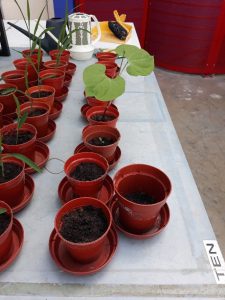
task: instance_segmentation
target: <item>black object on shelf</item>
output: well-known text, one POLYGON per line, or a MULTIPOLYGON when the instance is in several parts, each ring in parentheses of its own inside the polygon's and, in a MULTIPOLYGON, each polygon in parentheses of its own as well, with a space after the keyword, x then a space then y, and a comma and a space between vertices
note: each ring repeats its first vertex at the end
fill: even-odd
POLYGON ((1 10, 1 6, 0 9, 0 56, 10 56, 10 52, 9 48, 6 34, 4 25, 3 20, 2 12, 1 10))

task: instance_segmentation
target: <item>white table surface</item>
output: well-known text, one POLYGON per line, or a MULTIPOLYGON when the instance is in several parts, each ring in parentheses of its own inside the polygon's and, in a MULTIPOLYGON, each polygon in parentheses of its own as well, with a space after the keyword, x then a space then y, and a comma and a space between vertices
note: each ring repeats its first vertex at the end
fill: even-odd
MULTIPOLYGON (((120 111, 118 126, 122 136, 120 144, 122 156, 118 166, 110 173, 111 177, 119 168, 132 163, 145 163, 158 167, 167 173, 172 182, 173 190, 168 202, 171 213, 171 217, 168 227, 159 235, 149 240, 139 241, 127 238, 119 233, 119 243, 117 252, 111 263, 103 270, 97 274, 85 277, 75 277, 60 271, 51 258, 48 251, 48 240, 53 227, 54 217, 60 205, 57 193, 58 185, 64 175, 52 175, 46 172, 40 175, 33 176, 36 184, 35 194, 30 205, 16 216, 22 223, 25 231, 25 241, 21 254, 13 265, 7 270, 0 274, 0 295, 4 295, 0 299, 33 299, 35 295, 39 299, 63 299, 67 296, 75 297, 101 299, 107 296, 115 296, 108 299, 128 299, 132 296, 155 298, 168 295, 168 299, 175 299, 182 296, 186 299, 191 299, 192 295, 207 299, 225 295, 224 287, 216 286, 213 274, 206 255, 203 243, 203 239, 216 239, 188 164, 171 120, 154 74, 149 76, 136 78, 126 75, 126 93, 115 101, 120 111), (130 145, 135 137, 137 143, 130 145)), ((93 57, 91 61, 81 62, 76 61, 77 70, 72 82, 67 100, 63 103, 64 107, 61 117, 56 120, 57 130, 54 139, 48 144, 51 157, 58 157, 64 160, 73 154, 73 150, 81 141, 81 132, 86 123, 80 116, 80 107, 84 104, 83 93, 82 73, 84 68, 95 61, 93 57)), ((26 38, 15 30, 9 28, 7 32, 10 46, 17 47, 27 47, 26 38)), ((0 57, 0 71, 13 69, 11 61, 19 55, 12 52, 14 56, 7 58, 0 57)), ((129 42, 139 45, 135 30, 129 42)), ((49 167, 53 168, 52 163, 49 167)))

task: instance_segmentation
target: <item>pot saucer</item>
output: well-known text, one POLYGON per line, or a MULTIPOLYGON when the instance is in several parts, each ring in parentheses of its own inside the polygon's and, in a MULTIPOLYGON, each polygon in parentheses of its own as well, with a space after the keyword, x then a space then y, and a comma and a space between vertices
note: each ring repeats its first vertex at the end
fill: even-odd
POLYGON ((54 103, 51 111, 49 115, 49 119, 53 120, 57 119, 60 115, 62 111, 63 107, 63 104, 62 103, 58 101, 54 101, 54 103))
POLYGON ((2 123, 3 127, 8 125, 14 122, 13 119, 7 116, 2 116, 2 123))
POLYGON ((125 234, 127 236, 134 239, 139 239, 141 240, 150 238, 160 233, 168 224, 170 217, 170 212, 169 207, 166 203, 162 208, 154 226, 154 227, 147 231, 148 232, 138 234, 130 232, 120 223, 119 218, 119 209, 117 199, 116 200, 115 196, 110 204, 110 208, 112 213, 113 218, 113 222, 118 230, 125 234))
MULTIPOLYGON (((119 146, 117 146, 116 151, 115 151, 113 159, 110 161, 108 161, 109 165, 109 171, 113 169, 117 164, 118 163, 121 156, 121 150, 119 146)), ((90 152, 92 151, 88 149, 84 144, 85 143, 83 143, 79 144, 76 148, 75 147, 74 154, 82 152, 90 152)))
POLYGON ((86 115, 87 111, 92 107, 88 104, 84 104, 81 108, 80 112, 81 110, 81 114, 86 120, 86 115))
POLYGON ((102 248, 102 252, 99 258, 93 262, 84 264, 80 263, 73 258, 66 249, 57 234, 55 230, 53 230, 50 236, 49 241, 49 250, 51 255, 57 266, 65 272, 75 275, 80 275, 78 276, 94 274, 99 271, 105 267, 111 260, 117 248, 118 242, 118 237, 116 231, 112 227, 107 236, 107 238, 102 248))
MULTIPOLYGON (((61 201, 62 205, 73 199, 78 197, 73 191, 73 190, 67 178, 68 177, 64 177, 60 183, 58 187, 58 195, 61 201)), ((97 198, 106 204, 111 200, 114 194, 114 187, 113 182, 110 176, 108 175, 107 175, 103 183, 103 185, 101 189, 98 194, 97 198)))
POLYGON ((68 74, 65 74, 64 86, 70 87, 69 86, 72 80, 72 74, 71 76, 68 72, 68 74))
POLYGON ((61 102, 65 100, 68 95, 69 90, 67 86, 63 86, 62 90, 61 91, 56 93, 54 99, 55 101, 59 101, 61 102))
POLYGON ((52 139, 55 133, 56 129, 56 124, 53 120, 49 119, 48 124, 48 130, 46 135, 42 137, 37 138, 37 140, 41 142, 46 143, 52 139))
POLYGON ((72 76, 73 76, 76 70, 76 65, 73 63, 69 62, 67 66, 66 73, 67 74, 71 75, 72 76))
MULTIPOLYGON (((49 149, 47 145, 42 142, 38 141, 37 140, 35 144, 34 157, 34 161, 36 165, 41 168, 45 165, 48 160, 49 156, 49 149)), ((25 173, 28 174, 32 174, 36 172, 36 171, 31 168, 27 166, 25 169, 25 173)))
POLYGON ((25 182, 24 191, 24 195, 20 202, 16 206, 12 207, 11 207, 14 214, 20 211, 29 204, 33 196, 35 185, 34 181, 33 181, 32 177, 27 174, 25 174, 25 182))
POLYGON ((24 233, 23 228, 20 222, 15 218, 13 218, 12 235, 12 245, 8 258, 5 262, 1 263, 0 264, 0 272, 1 272, 6 269, 12 264, 19 254, 22 248, 22 247, 24 240, 24 233))

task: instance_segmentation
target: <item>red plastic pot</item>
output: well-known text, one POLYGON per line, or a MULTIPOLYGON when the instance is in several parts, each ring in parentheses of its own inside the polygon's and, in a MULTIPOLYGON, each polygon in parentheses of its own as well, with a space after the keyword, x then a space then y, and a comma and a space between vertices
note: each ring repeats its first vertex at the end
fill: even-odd
POLYGON ((44 67, 47 69, 57 69, 61 70, 65 72, 67 68, 68 63, 64 61, 60 61, 57 65, 57 61, 56 60, 52 60, 50 61, 44 62, 44 67))
POLYGON ((54 226, 57 233, 66 248, 75 260, 84 263, 89 263, 95 261, 101 255, 102 249, 107 237, 107 235, 112 225, 112 218, 111 213, 108 207, 102 202, 94 198, 88 197, 80 197, 82 198, 77 198, 70 201, 60 208, 56 215, 55 220, 54 226), (81 207, 89 206, 90 205, 94 207, 100 208, 103 212, 108 222, 108 226, 106 230, 103 235, 94 241, 85 243, 74 243, 64 239, 60 232, 60 230, 62 223, 62 219, 64 215, 73 210, 77 209, 81 207))
POLYGON ((4 232, 0 235, 0 264, 5 262, 7 259, 9 255, 11 249, 12 241, 12 232, 13 218, 13 214, 11 208, 5 202, 1 201, 0 202, 0 208, 4 208, 8 211, 6 212, 9 216, 10 214, 10 222, 8 226, 4 232))
POLYGON ((102 122, 104 121, 97 121, 92 119, 92 117, 99 114, 99 115, 103 115, 106 108, 107 107, 101 106, 93 106, 95 107, 91 107, 86 113, 86 116, 89 123, 93 125, 105 125, 113 127, 115 127, 119 117, 119 113, 118 109, 111 106, 108 107, 105 114, 107 116, 111 116, 115 119, 111 119, 113 120, 102 122))
POLYGON ((27 89, 25 93, 28 98, 33 102, 41 102, 47 104, 52 108, 53 106, 55 93, 55 89, 53 87, 46 85, 41 85, 37 86, 34 86, 27 89), (38 98, 34 98, 32 97, 32 93, 39 92, 42 91, 51 92, 51 95, 44 97, 38 98))
POLYGON ((16 109, 16 103, 13 96, 15 94, 17 90, 17 86, 13 84, 5 83, 7 84, 0 84, 0 90, 7 88, 15 88, 15 91, 12 92, 6 95, 0 95, 0 103, 3 104, 4 108, 3 111, 3 115, 8 114, 14 113, 16 109))
POLYGON ((96 54, 96 59, 97 57, 98 61, 107 61, 115 63, 116 57, 117 59, 117 54, 110 52, 100 52, 96 54))
POLYGON ((57 69, 47 69, 45 70, 40 72, 39 75, 39 76, 41 80, 42 84, 54 87, 56 91, 56 92, 61 91, 64 84, 65 74, 65 72, 61 70, 57 69), (49 77, 53 75, 58 77, 52 78, 51 78, 49 77))
POLYGON ((22 58, 20 59, 14 60, 13 63, 17 70, 21 70, 29 72, 28 73, 28 78, 31 80, 35 80, 37 77, 38 61, 32 58, 31 57, 32 63, 27 59, 26 58, 22 58))
POLYGON ((57 60, 57 58, 60 54, 60 56, 59 60, 62 61, 64 61, 68 63, 70 58, 70 52, 67 50, 63 50, 62 52, 59 50, 55 49, 57 50, 51 50, 49 53, 50 56, 52 60, 57 60), (59 53, 61 52, 61 54, 59 53))
MULTIPOLYGON (((38 61, 38 51, 40 50, 36 49, 35 49, 31 51, 30 49, 25 49, 27 50, 24 50, 23 49, 22 54, 24 58, 29 57, 29 58, 34 59, 38 61)), ((43 55, 43 51, 42 50, 40 51, 41 57, 40 62, 42 62, 43 55)))
POLYGON ((6 83, 13 84, 17 86, 18 90, 25 91, 26 87, 25 80, 25 75, 24 71, 20 70, 10 70, 12 71, 3 72, 1 76, 5 82, 6 83))
POLYGON ((116 77, 116 75, 117 67, 118 67, 116 63, 110 62, 106 60, 107 61, 102 60, 98 62, 97 63, 97 64, 101 64, 105 65, 106 69, 105 73, 108 77, 112 78, 116 77))
MULTIPOLYGON (((35 142, 36 142, 37 135, 37 131, 35 127, 33 125, 25 123, 19 130, 19 132, 23 131, 27 131, 32 133, 33 135, 33 137, 28 141, 22 144, 12 145, 5 144, 4 142, 2 143, 4 150, 5 153, 18 153, 22 154, 26 156, 32 160, 34 159, 35 142)), ((5 126, 0 130, 2 131, 0 131, 3 137, 8 133, 17 129, 17 125, 16 123, 5 126)))
POLYGON ((119 206, 119 218, 124 227, 133 233, 142 233, 148 231, 154 225, 162 207, 164 206, 171 191, 171 183, 167 175, 157 168, 143 164, 132 164, 134 165, 129 165, 119 170, 114 177, 114 184, 119 206), (153 204, 139 204, 126 199, 126 195, 131 194, 137 192, 144 192, 153 197, 157 202, 153 204))
MULTIPOLYGON (((101 106, 106 107, 108 105, 108 101, 103 101, 99 100, 94 97, 86 97, 86 99, 87 103, 91 106, 101 106)), ((113 104, 109 105, 112 107, 113 107, 117 109, 117 107, 113 104)), ((111 102, 113 101, 112 99, 111 102)))
POLYGON ((50 106, 47 104, 40 102, 34 102, 33 104, 30 102, 26 102, 20 106, 21 112, 23 113, 27 111, 28 113, 32 110, 30 109, 44 109, 45 111, 45 113, 41 115, 30 117, 28 116, 26 120, 26 123, 31 124, 37 129, 37 138, 42 137, 46 135, 48 130, 48 123, 50 110, 50 106))
POLYGON ((64 170, 69 181, 73 189, 75 194, 81 196, 89 196, 96 197, 101 188, 102 188, 103 182, 106 176, 109 169, 109 165, 106 159, 98 154, 94 153, 86 152, 82 152, 84 153, 79 153, 72 156, 66 161, 64 166, 64 170), (82 163, 85 162, 94 163, 98 165, 104 170, 104 174, 100 177, 94 180, 90 181, 80 181, 74 178, 70 175, 80 163, 82 163))
POLYGON ((120 135, 119 131, 115 128, 109 126, 103 125, 90 125, 92 126, 88 126, 83 130, 82 134, 82 138, 85 145, 90 151, 97 153, 101 155, 106 158, 108 162, 111 162, 114 157, 114 154, 118 145, 120 139, 120 135), (105 146, 96 146, 89 143, 89 141, 97 137, 102 137, 111 138, 115 141, 113 144, 105 146))
MULTIPOLYGON (((14 178, 4 183, 0 183, 0 199, 5 202, 11 207, 15 207, 20 202, 24 195, 25 174, 24 170, 25 166, 24 162, 13 157, 4 157, 4 154, 3 156, 3 162, 7 162, 16 164, 22 167, 22 171, 14 178)), ((1 259, 1 254, 0 257, 1 259)))

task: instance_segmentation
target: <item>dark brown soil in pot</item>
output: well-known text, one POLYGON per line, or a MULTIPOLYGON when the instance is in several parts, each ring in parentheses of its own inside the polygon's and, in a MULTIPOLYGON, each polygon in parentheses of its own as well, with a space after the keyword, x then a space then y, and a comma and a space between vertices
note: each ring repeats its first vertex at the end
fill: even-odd
POLYGON ((35 108, 31 110, 28 115, 29 117, 33 117, 45 114, 46 112, 46 110, 44 109, 35 108))
POLYGON ((115 119, 115 117, 111 115, 96 114, 96 115, 91 116, 91 119, 95 121, 104 122, 110 121, 114 119, 115 119))
POLYGON ((0 235, 6 230, 9 224, 11 219, 10 217, 11 216, 6 213, 2 213, 1 215, 0 213, 0 235))
POLYGON ((39 92, 35 92, 30 95, 32 98, 42 98, 50 96, 52 93, 52 92, 45 91, 41 91, 39 92))
POLYGON ((94 163, 82 162, 75 168, 75 170, 70 173, 70 176, 78 180, 83 181, 91 181, 96 179, 100 177, 104 174, 104 170, 98 165, 94 163))
POLYGON ((19 131, 18 136, 18 140, 17 137, 17 132, 15 131, 11 131, 13 132, 9 132, 3 136, 3 144, 12 145, 22 144, 27 142, 33 138, 34 134, 28 131, 19 131))
POLYGON ((74 210, 66 214, 62 219, 62 223, 60 232, 63 237, 67 240, 76 243, 85 243, 93 241, 97 239, 104 234, 108 226, 107 220, 105 216, 100 208, 96 208, 92 206, 86 206, 74 210))
POLYGON ((0 183, 3 183, 8 181, 18 176, 21 171, 22 171, 22 167, 21 166, 14 163, 3 163, 4 171, 4 176, 2 176, 2 168, 0 165, 0 183))
POLYGON ((148 205, 149 204, 153 204, 157 202, 153 197, 144 192, 133 192, 135 193, 127 194, 126 193, 125 198, 133 202, 140 204, 148 205))

